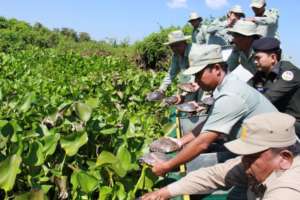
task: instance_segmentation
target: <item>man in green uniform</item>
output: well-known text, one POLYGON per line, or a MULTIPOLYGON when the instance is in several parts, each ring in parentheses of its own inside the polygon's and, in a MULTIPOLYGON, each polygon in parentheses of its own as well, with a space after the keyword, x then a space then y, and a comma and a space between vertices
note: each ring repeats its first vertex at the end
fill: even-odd
POLYGON ((254 87, 263 93, 275 106, 279 111, 290 114, 296 118, 296 132, 300 137, 300 69, 295 66, 289 61, 281 60, 281 52, 280 43, 277 39, 273 38, 266 37, 258 40, 253 43, 253 48, 255 52, 255 59, 256 65, 259 70, 254 77, 254 87))
POLYGON ((252 21, 258 25, 258 33, 264 37, 274 37, 279 38, 278 29, 279 13, 277 9, 272 9, 266 10, 266 4, 265 0, 252 0, 251 7, 254 13, 255 13, 255 17, 247 18, 246 20, 252 21))
POLYGON ((246 120, 243 124, 241 137, 231 142, 225 143, 225 146, 232 152, 242 156, 227 161, 227 162, 209 167, 199 169, 188 174, 183 178, 157 191, 146 194, 140 199, 145 200, 164 200, 173 197, 185 194, 205 194, 210 193, 220 188, 231 188, 232 186, 247 185, 249 190, 246 193, 249 200, 296 200, 300 199, 300 149, 295 132, 294 125, 295 120, 292 116, 282 113, 268 113, 260 114, 246 120))
POLYGON ((213 97, 215 100, 208 113, 208 117, 203 126, 194 128, 191 133, 184 136, 180 141, 181 144, 187 144, 175 157, 168 161, 155 163, 152 170, 156 175, 163 175, 167 172, 176 167, 191 160, 202 153, 206 151, 211 144, 221 137, 231 140, 236 138, 240 131, 240 127, 244 119, 263 113, 272 112, 276 112, 277 110, 265 97, 253 88, 241 81, 233 74, 227 74, 226 64, 223 59, 221 51, 221 46, 217 45, 193 45, 189 57, 189 61, 190 67, 183 72, 188 75, 195 75, 197 84, 205 91, 213 91, 213 97))
POLYGON ((228 29, 229 33, 233 36, 234 49, 227 61, 229 71, 233 71, 234 69, 240 65, 241 65, 247 70, 253 74, 255 74, 257 70, 254 61, 254 53, 252 49, 252 44, 255 40, 259 38, 259 36, 257 33, 257 26, 253 22, 241 20, 238 20, 232 28, 228 29))
POLYGON ((231 45, 232 40, 232 36, 228 33, 228 28, 232 28, 235 23, 239 20, 246 17, 245 16, 244 12, 242 9, 240 5, 234 5, 229 11, 227 15, 227 19, 224 21, 220 21, 220 19, 216 19, 210 26, 211 27, 207 28, 208 39, 207 43, 210 44, 217 44, 222 46, 231 45))
POLYGON ((202 24, 202 17, 201 17, 195 12, 191 12, 189 18, 189 23, 193 26, 192 37, 192 43, 203 44, 207 43, 206 42, 206 36, 204 28, 203 29, 201 22, 202 24))

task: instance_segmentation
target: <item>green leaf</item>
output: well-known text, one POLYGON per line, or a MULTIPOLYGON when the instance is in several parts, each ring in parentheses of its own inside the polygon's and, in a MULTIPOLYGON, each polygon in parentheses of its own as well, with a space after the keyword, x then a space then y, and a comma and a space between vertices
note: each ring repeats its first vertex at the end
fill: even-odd
POLYGON ((121 163, 121 164, 123 168, 123 169, 127 170, 127 171, 131 169, 131 155, 129 151, 127 150, 126 145, 121 145, 118 150, 117 153, 117 157, 121 163))
POLYGON ((25 157, 24 158, 24 163, 31 166, 39 166, 43 164, 45 159, 45 156, 43 152, 43 145, 38 141, 36 141, 31 144, 30 143, 29 151, 25 157))
POLYGON ((78 184, 83 192, 88 193, 93 192, 97 187, 99 183, 99 181, 93 176, 83 171, 81 171, 77 173, 77 178, 78 184))
POLYGON ((45 155, 45 157, 49 155, 51 155, 55 152, 57 144, 60 138, 60 134, 57 133, 53 135, 48 135, 43 137, 43 152, 45 155))
POLYGON ((102 151, 98 157, 97 156, 96 166, 100 166, 104 164, 113 164, 117 162, 118 162, 118 160, 115 155, 114 155, 111 153, 106 151, 102 151))
POLYGON ((126 195, 127 197, 125 189, 123 184, 119 182, 118 182, 115 184, 119 187, 117 187, 117 192, 116 192, 118 199, 118 200, 122 200, 126 199, 126 195))
POLYGON ((88 137, 86 132, 78 132, 70 135, 64 136, 61 137, 60 142, 61 146, 65 151, 68 156, 73 156, 78 152, 79 148, 86 144, 88 140, 88 137))
POLYGON ((86 122, 90 119, 92 112, 92 108, 86 104, 78 102, 74 103, 74 105, 75 111, 78 117, 82 120, 86 122))
POLYGON ((97 98, 90 98, 86 100, 85 103, 93 109, 97 108, 99 103, 99 99, 97 98))
POLYGON ((27 112, 30 109, 31 105, 33 102, 35 98, 35 94, 31 92, 32 93, 28 93, 24 98, 24 102, 23 100, 22 104, 20 104, 18 108, 19 110, 19 111, 23 112, 27 112))
POLYGON ((1 188, 6 191, 10 191, 13 187, 15 182, 16 177, 19 171, 19 167, 21 163, 22 160, 21 157, 15 154, 0 162, 0 175, 1 173, 0 180, 0 188, 1 188))
POLYGON ((112 188, 111 188, 107 186, 104 186, 100 188, 98 200, 108 200, 112 199, 110 197, 112 193, 112 188))

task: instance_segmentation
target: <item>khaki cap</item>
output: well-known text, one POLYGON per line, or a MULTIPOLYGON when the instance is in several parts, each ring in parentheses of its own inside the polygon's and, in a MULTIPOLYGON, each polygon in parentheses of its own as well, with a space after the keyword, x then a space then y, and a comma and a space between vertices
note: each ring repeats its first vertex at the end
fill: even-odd
POLYGON ((245 18, 245 14, 241 6, 240 5, 236 5, 232 7, 229 11, 229 12, 236 13, 243 15, 245 18))
POLYGON ((177 42, 184 41, 185 41, 191 38, 191 36, 185 36, 183 32, 180 30, 175 30, 177 31, 172 31, 172 32, 168 34, 168 42, 164 43, 165 45, 169 45, 177 42))
POLYGON ((252 0, 251 5, 250 3, 250 7, 261 8, 266 4, 265 0, 252 0))
POLYGON ((202 19, 201 15, 200 17, 196 12, 191 12, 189 16, 189 20, 187 21, 191 22, 189 21, 197 19, 202 19))
POLYGON ((238 20, 234 25, 233 27, 228 29, 228 33, 232 34, 233 33, 237 33, 246 36, 250 36, 261 35, 257 33, 257 26, 254 22, 242 20, 238 20))
POLYGON ((254 154, 266 150, 270 148, 278 148, 287 147, 296 143, 297 139, 294 126, 295 122, 295 118, 287 114, 276 112, 272 113, 267 113, 258 115, 251 118, 247 120, 243 123, 242 130, 240 138, 230 142, 224 144, 227 149, 236 154, 241 155, 245 155, 254 154))
POLYGON ((204 69, 207 65, 221 62, 225 62, 223 60, 221 49, 221 46, 217 45, 205 45, 193 44, 191 48, 191 50, 189 54, 189 68, 182 73, 185 75, 190 75, 195 74, 199 72, 204 69))

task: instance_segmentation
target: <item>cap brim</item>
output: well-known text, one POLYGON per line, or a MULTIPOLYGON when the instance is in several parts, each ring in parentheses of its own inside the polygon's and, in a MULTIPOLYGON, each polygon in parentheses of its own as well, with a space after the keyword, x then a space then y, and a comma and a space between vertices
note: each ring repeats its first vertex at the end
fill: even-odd
POLYGON ((170 42, 166 42, 162 44, 167 45, 173 44, 179 42, 185 41, 190 39, 192 37, 190 36, 185 36, 183 39, 170 42))
POLYGON ((184 71, 183 70, 183 75, 192 75, 197 73, 204 69, 207 65, 205 63, 204 65, 193 67, 190 66, 189 68, 184 71))
POLYGON ((247 36, 262 36, 260 34, 256 33, 250 33, 242 31, 238 31, 232 28, 230 29, 228 29, 227 33, 232 35, 232 34, 236 33, 247 36))
POLYGON ((188 22, 189 22, 193 20, 199 19, 202 20, 202 17, 198 17, 198 18, 189 19, 188 22))
POLYGON ((266 150, 270 148, 266 146, 255 145, 250 143, 247 143, 240 139, 236 139, 236 140, 229 142, 225 143, 224 146, 230 151, 238 155, 247 155, 254 154, 266 150))
POLYGON ((263 4, 264 5, 257 3, 254 3, 250 4, 250 7, 261 8, 265 5, 263 4))

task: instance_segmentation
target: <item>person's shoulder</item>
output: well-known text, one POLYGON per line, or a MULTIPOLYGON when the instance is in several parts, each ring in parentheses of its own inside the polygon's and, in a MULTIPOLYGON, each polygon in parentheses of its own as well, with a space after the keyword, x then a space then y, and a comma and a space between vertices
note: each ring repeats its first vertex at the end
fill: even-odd
POLYGON ((281 61, 280 64, 281 73, 280 74, 281 78, 286 81, 290 81, 296 79, 300 81, 300 69, 289 61, 281 61))
POLYGON ((269 16, 279 16, 279 10, 275 8, 269 8, 271 9, 267 9, 264 14, 264 15, 269 16))

